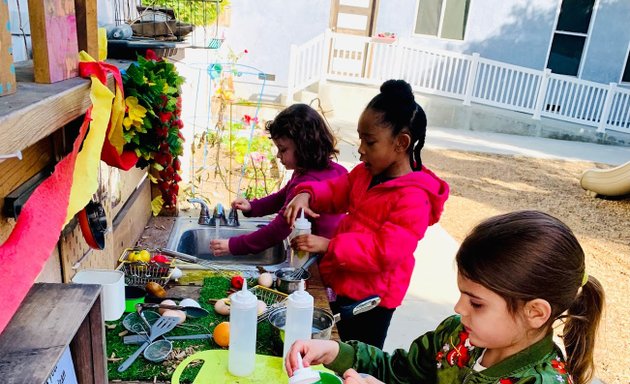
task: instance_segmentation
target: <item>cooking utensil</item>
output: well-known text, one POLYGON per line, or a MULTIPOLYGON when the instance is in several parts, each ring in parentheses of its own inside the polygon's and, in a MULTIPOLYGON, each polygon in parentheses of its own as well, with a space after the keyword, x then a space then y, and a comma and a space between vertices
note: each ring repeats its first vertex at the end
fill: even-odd
POLYGON ((228 268, 230 267, 224 265, 220 266, 215 263, 211 261, 202 259, 197 257, 173 250, 169 249, 162 248, 158 248, 157 251, 167 256, 173 257, 186 262, 196 264, 213 271, 220 275, 229 280, 234 276, 229 272, 234 270, 228 268))
POLYGON ((179 319, 175 317, 168 317, 162 316, 152 325, 150 331, 149 335, 148 340, 144 343, 130 356, 118 367, 118 372, 124 372, 150 344, 154 341, 160 336, 165 334, 171 331, 178 323, 179 319))
MULTIPOLYGON (((133 312, 125 316, 122 323, 125 329, 130 332, 137 333, 148 333, 150 328, 146 326, 143 320, 137 312, 133 312)), ((156 312, 151 311, 147 311, 144 315, 146 320, 149 324, 152 324, 160 318, 160 315, 156 312)))
MULTIPOLYGON (((315 307, 313 314, 313 331, 311 337, 313 339, 330 339, 333 325, 340 321, 370 310, 378 306, 381 300, 379 296, 371 296, 363 300, 360 300, 351 304, 341 307, 340 313, 333 314, 326 309, 315 307)), ((276 353, 281 354, 283 350, 284 334, 284 328, 286 321, 286 306, 283 306, 272 309, 268 316, 268 319, 272 326, 272 343, 276 353)))
MULTIPOLYGON (((171 341, 186 340, 201 340, 212 339, 212 334, 194 334, 192 335, 170 336, 163 336, 163 339, 171 341)), ((138 334, 139 335, 128 335, 123 337, 123 344, 140 344, 146 341, 146 336, 138 334)))
POLYGON ((143 309, 148 308, 156 309, 158 308, 178 310, 184 311, 188 317, 193 318, 199 318, 208 316, 209 312, 205 309, 200 307, 172 305, 151 303, 143 303, 139 304, 143 309))
POLYGON ((380 304, 381 299, 378 295, 373 295, 354 303, 340 307, 340 312, 335 314, 335 323, 344 319, 349 318, 355 315, 366 312, 376 307, 380 304))
POLYGON ((158 363, 164 361, 168 356, 171 352, 173 347, 171 341, 166 339, 161 339, 153 342, 144 350, 143 354, 146 359, 152 362, 158 363))
POLYGON ((286 275, 284 277, 290 280, 298 280, 302 279, 304 275, 308 272, 308 268, 316 261, 321 257, 321 254, 314 254, 309 257, 309 258, 301 267, 286 275))
MULTIPOLYGON (((331 338, 332 328, 335 323, 334 317, 332 313, 326 309, 315 307, 313 313, 313 321, 311 339, 317 339, 328 340, 331 338)), ((272 327, 272 343, 274 351, 278 354, 281 355, 283 351, 284 339, 284 329, 286 322, 286 314, 287 308, 286 306, 276 308, 269 313, 268 319, 272 327)))
POLYGON ((78 212, 78 217, 81 231, 88 245, 93 249, 102 250, 105 246, 105 234, 107 231, 107 219, 104 208, 101 203, 90 200, 86 207, 78 212))
POLYGON ((276 289, 284 293, 290 294, 295 291, 299 290, 299 286, 300 280, 305 280, 305 283, 310 277, 310 272, 306 271, 305 270, 302 279, 292 279, 288 277, 296 269, 292 267, 287 267, 279 269, 275 272, 276 280, 275 279, 276 289))

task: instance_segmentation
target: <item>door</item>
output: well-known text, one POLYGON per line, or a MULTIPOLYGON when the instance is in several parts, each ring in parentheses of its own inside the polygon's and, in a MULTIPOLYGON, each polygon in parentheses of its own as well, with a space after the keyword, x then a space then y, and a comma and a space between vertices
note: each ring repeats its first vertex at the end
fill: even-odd
POLYGON ((365 77, 368 47, 368 43, 358 44, 355 36, 371 36, 374 31, 379 0, 331 0, 331 11, 329 27, 334 32, 348 36, 334 36, 329 57, 328 70, 329 74, 334 75, 365 77))

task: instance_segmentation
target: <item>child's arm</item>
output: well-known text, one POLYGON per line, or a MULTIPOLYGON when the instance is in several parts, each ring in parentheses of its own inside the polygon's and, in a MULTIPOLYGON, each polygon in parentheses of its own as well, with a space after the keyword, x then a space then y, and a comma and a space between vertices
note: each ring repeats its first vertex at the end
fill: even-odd
POLYGON ((317 182, 307 182, 299 184, 295 189, 295 193, 308 193, 311 197, 309 204, 311 209, 317 212, 336 213, 343 213, 347 212, 349 203, 349 196, 350 186, 352 182, 353 173, 317 182))
POLYGON ((429 223, 430 205, 424 203, 428 201, 426 193, 421 190, 417 190, 413 193, 407 193, 401 197, 391 196, 399 200, 391 209, 388 215, 388 221, 381 226, 370 231, 366 231, 364 226, 361 231, 337 233, 328 246, 327 256, 335 260, 340 269, 371 273, 395 268, 414 252, 420 239, 424 236, 429 223))
POLYGON ((248 212, 242 211, 246 217, 260 217, 271 214, 278 213, 285 203, 288 191, 287 192, 288 187, 293 189, 294 185, 288 184, 278 191, 262 198, 250 200, 250 209, 248 212))
MULTIPOLYGON (((443 321, 435 330, 428 332, 414 340, 410 346, 408 352, 400 348, 390 354, 370 345, 356 341, 339 342, 339 351, 331 363, 324 363, 326 367, 340 374, 351 368, 360 373, 366 373, 386 383, 438 383, 438 364, 446 364, 442 354, 447 355, 443 350, 444 345, 453 342, 459 342, 457 336, 462 329, 458 316, 451 316, 443 321)), ((449 379, 443 382, 456 382, 456 377, 445 377, 453 374, 457 374, 455 369, 440 378, 449 379)))

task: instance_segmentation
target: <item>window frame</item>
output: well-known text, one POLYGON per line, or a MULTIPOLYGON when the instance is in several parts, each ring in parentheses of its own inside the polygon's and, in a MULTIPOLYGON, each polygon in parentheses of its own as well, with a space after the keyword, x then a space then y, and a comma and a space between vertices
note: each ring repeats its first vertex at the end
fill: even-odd
MULTIPOLYGON (((462 39, 456 39, 445 37, 440 37, 442 33, 443 29, 445 14, 446 4, 448 0, 442 0, 442 1, 438 23, 438 29, 436 35, 416 33, 416 29, 418 21, 418 12, 420 5, 421 0, 416 0, 415 3, 414 22, 413 20, 412 31, 411 36, 416 37, 445 40, 450 41, 457 42, 461 42, 465 41, 466 36, 466 32, 468 28, 468 12, 466 15, 466 21, 465 26, 463 31, 463 35, 462 39)), ((464 0, 467 1, 469 10, 470 10, 470 4, 473 0, 464 0)))
POLYGON ((618 83, 621 85, 630 86, 630 78, 628 81, 624 81, 623 78, 624 73, 629 66, 630 68, 630 42, 626 51, 626 61, 624 65, 622 66, 620 75, 618 83))
POLYGON ((585 37, 584 45, 582 51, 579 62, 577 73, 574 75, 559 74, 566 76, 572 76, 581 79, 584 67, 584 63, 588 55, 593 26, 594 26, 598 11, 600 2, 600 0, 593 0, 593 4, 592 13, 586 33, 575 32, 559 30, 557 29, 562 5, 565 0, 559 0, 557 5, 555 19, 551 29, 551 32, 546 56, 544 64, 543 70, 548 68, 549 60, 555 35, 559 34, 572 36, 585 37))

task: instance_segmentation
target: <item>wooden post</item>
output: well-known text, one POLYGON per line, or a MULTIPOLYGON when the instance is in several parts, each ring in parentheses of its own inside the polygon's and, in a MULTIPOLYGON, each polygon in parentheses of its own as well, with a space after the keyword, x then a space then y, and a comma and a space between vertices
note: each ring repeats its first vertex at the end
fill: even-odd
POLYGON ((98 60, 98 35, 97 12, 97 0, 74 0, 75 7, 78 45, 79 50, 85 51, 96 60, 98 60))
POLYGON ((28 0, 28 5, 33 51, 34 78, 36 83, 52 83, 78 76, 78 52, 77 29, 74 0, 28 0))
POLYGON ((16 92, 16 85, 15 68, 13 62, 13 57, 11 36, 9 18, 8 3, 3 0, 0 4, 0 96, 10 94, 16 92))

